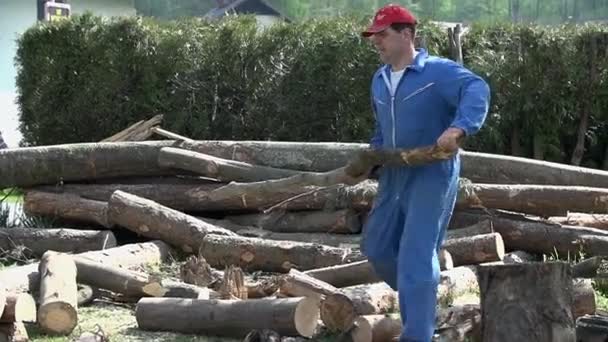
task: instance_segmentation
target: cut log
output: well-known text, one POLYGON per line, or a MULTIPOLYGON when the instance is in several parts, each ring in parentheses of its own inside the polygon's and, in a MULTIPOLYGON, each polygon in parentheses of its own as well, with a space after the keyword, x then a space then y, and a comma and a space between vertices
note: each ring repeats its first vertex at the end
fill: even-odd
POLYGON ((0 318, 0 323, 4 323, 23 322, 32 323, 36 322, 37 316, 37 309, 35 300, 32 295, 25 293, 21 293, 17 294, 9 294, 6 298, 6 303, 1 317, 0 318))
POLYGON ((83 198, 72 194, 64 194, 48 193, 37 191, 26 191, 24 198, 24 212, 30 215, 36 215, 62 219, 76 222, 93 224, 110 229, 112 225, 108 222, 106 214, 107 208, 107 203, 83 198))
POLYGON ((125 129, 101 141, 102 142, 108 142, 131 141, 140 141, 147 140, 152 134, 152 128, 161 124, 163 119, 163 115, 159 114, 147 120, 141 120, 132 125, 125 129))
POLYGON ((262 298, 275 295, 279 291, 280 281, 280 276, 276 276, 258 281, 247 283, 246 284, 248 292, 248 298, 262 298))
POLYGON ((186 283, 204 287, 210 286, 224 277, 222 273, 212 268, 207 262, 203 256, 190 255, 180 267, 180 279, 186 283))
POLYGON ((476 264, 493 261, 499 261, 503 259, 505 251, 504 244, 501 235, 498 233, 489 233, 491 234, 486 234, 447 240, 444 243, 442 248, 448 251, 452 257, 453 262, 455 267, 456 266, 471 264, 476 264))
POLYGON ((543 216, 543 217, 565 215, 570 211, 592 213, 608 213, 608 188, 573 186, 560 186, 517 184, 472 184, 472 190, 486 208, 493 208, 543 216))
POLYGON ((338 265, 308 270, 303 273, 306 274, 338 288, 369 283, 374 283, 382 281, 375 272, 371 263, 366 260, 360 261, 338 265))
POLYGON ((436 322, 436 329, 433 338, 433 342, 451 341, 458 342, 479 341, 481 334, 481 317, 480 306, 476 304, 456 306, 450 308, 438 310, 436 322))
POLYGON ((280 240, 312 243, 336 247, 353 248, 359 248, 361 240, 361 236, 358 234, 344 234, 322 233, 281 233, 271 232, 263 229, 254 228, 238 230, 237 233, 242 236, 248 237, 252 237, 270 240, 280 240))
POLYGON ((225 269, 222 281, 220 282, 218 292, 220 293, 221 299, 248 299, 248 291, 245 285, 244 276, 243 272, 240 268, 230 265, 225 269))
POLYGON ((463 228, 453 229, 449 229, 446 233, 446 240, 453 239, 468 237, 479 235, 492 233, 494 232, 491 220, 486 219, 479 222, 463 228))
POLYGON ((49 228, 8 228, 4 229, 0 228, 0 249, 5 250, 11 250, 18 246, 24 246, 26 256, 39 257, 48 250, 53 250, 58 252, 75 253, 80 253, 88 251, 101 250, 115 247, 117 242, 114 234, 110 231, 83 230, 77 229, 49 228))
POLYGON ((162 287, 165 291, 163 297, 181 298, 198 299, 210 299, 210 294, 211 292, 209 288, 199 286, 175 281, 171 281, 163 280, 161 283, 162 287))
POLYGON ((331 331, 336 331, 345 332, 350 330, 353 326, 357 317, 361 315, 381 314, 391 312, 398 308, 398 297, 396 292, 385 283, 379 283, 360 285, 343 288, 340 293, 337 293, 326 296, 321 302, 321 318, 325 326, 331 331))
POLYGON ((310 211, 296 212, 274 211, 268 214, 256 214, 227 216, 226 219, 245 226, 251 226, 274 232, 295 233, 311 233, 315 232, 328 233, 342 233, 346 234, 357 233, 361 232, 361 224, 358 213, 355 210, 349 209, 333 211, 310 211))
POLYGON ((578 319, 576 323, 576 331, 577 341, 592 342, 602 342, 608 340, 608 317, 601 315, 586 315, 578 319))
POLYGON ((573 293, 573 313, 574 319, 586 315, 591 315, 596 313, 596 302, 595 291, 593 287, 591 279, 573 279, 573 287, 572 285, 573 293))
POLYGON ((198 250, 204 237, 208 234, 218 234, 228 236, 236 236, 237 234, 226 229, 211 225, 194 217, 141 197, 116 190, 108 203, 108 217, 109 221, 152 239, 159 239, 179 248, 188 254, 198 250))
POLYGON ((160 283, 160 279, 155 279, 144 273, 127 270, 94 261, 81 257, 75 256, 74 259, 77 269, 77 279, 79 283, 86 284, 98 288, 104 289, 130 297, 137 298, 147 296, 161 297, 165 291, 160 283))
MULTIPOLYGON (((139 269, 145 265, 162 263, 169 255, 171 250, 169 246, 161 241, 153 241, 144 243, 130 244, 99 251, 93 251, 76 254, 78 256, 106 264, 127 269, 139 269)), ((0 271, 0 283, 6 287, 7 291, 15 293, 26 292, 34 293, 38 291, 40 282, 40 277, 38 271, 38 262, 26 265, 10 267, 0 271)))
POLYGON ((507 250, 523 250, 531 253, 548 254, 554 254, 556 251, 561 254, 584 252, 588 255, 604 255, 608 249, 608 232, 592 228, 565 226, 540 220, 529 219, 520 215, 512 214, 496 210, 489 210, 484 214, 474 211, 455 211, 453 217, 456 222, 468 222, 475 220, 487 219, 491 220, 495 231, 501 235, 507 250))
POLYGON ((593 278, 597 276, 597 271, 605 257, 596 256, 594 257, 588 258, 579 262, 572 266, 572 276, 576 278, 593 278))
POLYGON ((77 181, 130 176, 153 176, 167 174, 167 170, 160 169, 157 164, 158 152, 160 147, 171 146, 172 142, 161 142, 82 143, 0 150, 0 188, 17 187, 27 187, 44 184, 55 184, 63 182, 77 181))
POLYGON ((78 323, 78 316, 77 307, 78 293, 76 277, 77 273, 76 266, 71 255, 48 251, 42 257, 39 265, 40 281, 40 292, 37 322, 42 331, 48 334, 59 335, 67 335, 71 333, 78 323))
POLYGON ((539 259, 536 255, 523 251, 514 251, 505 254, 503 260, 504 264, 515 263, 523 263, 530 262, 539 261, 539 259))
POLYGON ((579 226, 602 229, 603 230, 608 230, 608 214, 598 214, 576 213, 568 213, 568 215, 564 217, 550 217, 547 219, 551 222, 560 224, 564 225, 579 226))
POLYGON ((440 265, 440 271, 447 270, 454 268, 454 263, 452 255, 446 250, 445 249, 441 249, 438 254, 439 261, 440 265))
POLYGON ((139 329, 154 331, 170 331, 182 333, 233 337, 243 339, 252 329, 270 329, 282 335, 311 337, 317 332, 319 315, 319 302, 313 298, 300 297, 294 298, 231 300, 206 300, 163 298, 143 298, 138 302, 135 314, 139 329))
POLYGON ((160 149, 158 162, 160 167, 164 168, 185 170, 224 182, 236 181, 245 182, 252 182, 289 177, 302 172, 296 170, 280 169, 220 158, 198 152, 172 147, 165 147, 160 149))
POLYGON ((482 318, 482 341, 505 341, 575 341, 575 327, 572 309, 573 305, 572 282, 570 266, 562 261, 551 263, 540 263, 480 266, 477 271, 479 280, 482 318))
POLYGON ((92 303, 100 294, 100 290, 87 285, 82 284, 78 284, 78 299, 77 303, 78 307, 80 307, 88 305, 92 303))
POLYGON ((159 135, 171 139, 169 140, 174 140, 188 142, 192 142, 195 141, 187 137, 179 135, 176 133, 165 130, 159 127, 155 127, 150 130, 159 135))
POLYGON ((288 274, 282 277, 279 290, 281 294, 293 297, 317 297, 320 301, 323 296, 331 295, 340 292, 337 288, 331 285, 295 269, 291 269, 288 274))
POLYGON ((200 248, 201 254, 212 267, 218 268, 233 264, 239 266, 245 271, 264 271, 286 273, 293 267, 303 271, 316 268, 341 264, 364 259, 362 255, 358 252, 347 249, 308 243, 288 241, 277 241, 235 236, 226 236, 209 234, 201 241, 200 248))
POLYGON ((25 325, 21 322, 16 322, 12 323, 0 323, 0 342, 29 342, 30 340, 25 325))
POLYGON ((350 335, 352 342, 369 342, 392 341, 396 341, 398 340, 402 330, 402 323, 399 317, 394 317, 387 315, 364 315, 356 318, 355 321, 355 327, 351 330, 350 335))

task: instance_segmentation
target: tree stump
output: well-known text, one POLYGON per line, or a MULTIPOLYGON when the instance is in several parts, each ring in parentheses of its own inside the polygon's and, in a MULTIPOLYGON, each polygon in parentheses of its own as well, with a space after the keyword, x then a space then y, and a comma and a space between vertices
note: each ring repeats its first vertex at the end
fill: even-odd
POLYGON ((575 327, 572 309, 573 301, 571 268, 567 263, 559 262, 537 263, 502 265, 479 266, 477 273, 479 282, 482 317, 482 342, 525 341, 547 342, 575 341, 575 327))

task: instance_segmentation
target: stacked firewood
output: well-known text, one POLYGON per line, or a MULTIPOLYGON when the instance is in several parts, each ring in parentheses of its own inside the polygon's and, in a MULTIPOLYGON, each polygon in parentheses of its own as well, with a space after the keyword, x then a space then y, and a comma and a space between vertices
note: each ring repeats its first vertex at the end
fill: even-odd
MULTIPOLYGON (((140 329, 235 337, 253 341, 268 336, 313 338, 330 332, 349 336, 355 341, 388 341, 402 329, 399 317, 397 292, 380 280, 359 249, 366 218, 378 190, 377 181, 366 177, 371 166, 399 164, 411 167, 450 157, 433 146, 414 150, 371 151, 366 144, 239 141, 195 141, 177 136, 177 140, 88 143, 0 150, 0 188, 17 187, 24 189, 26 213, 57 218, 69 229, 2 229, 0 241, 4 250, 20 245, 41 262, 0 271, 0 282, 5 288, 5 312, 11 312, 9 305, 23 294, 29 294, 27 320, 34 320, 48 333, 69 334, 78 323, 78 287, 84 285, 114 293, 119 299, 137 301, 136 318, 140 329), (181 266, 181 280, 158 279, 141 270, 147 262, 165 262, 169 253, 181 252, 189 258, 181 266), (142 242, 123 244, 118 237, 122 231, 129 231, 142 242), (253 280, 252 274, 264 273, 264 280, 253 280)), ((553 320, 553 324, 570 329, 569 323, 584 315, 595 314, 595 295, 590 281, 608 250, 608 172, 520 158, 461 151, 462 171, 457 206, 440 253, 442 274, 438 292, 437 339, 460 341, 474 336, 496 341, 501 331, 484 328, 483 322, 493 322, 492 310, 504 308, 527 288, 526 295, 546 293, 560 299, 545 303, 570 312, 553 320), (573 268, 541 261, 556 255, 589 257, 573 268), (522 285, 497 288, 492 279, 519 279, 522 285), (467 294, 475 299, 458 300, 467 294)), ((530 303, 520 303, 534 319, 527 320, 537 325, 541 316, 530 303)), ((521 336, 525 336, 525 323, 520 322, 521 336)))

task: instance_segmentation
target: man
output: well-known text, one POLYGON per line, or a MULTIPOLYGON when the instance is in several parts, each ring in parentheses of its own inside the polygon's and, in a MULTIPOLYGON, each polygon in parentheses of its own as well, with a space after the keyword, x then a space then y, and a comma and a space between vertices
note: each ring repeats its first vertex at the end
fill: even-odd
MULTIPOLYGON (((384 64, 373 76, 371 87, 371 97, 376 126, 370 144, 373 148, 392 149, 407 149, 436 144, 445 151, 458 152, 460 139, 478 132, 485 120, 489 106, 490 91, 486 82, 462 66, 450 60, 431 56, 423 49, 415 49, 414 44, 417 20, 407 9, 396 5, 387 5, 377 12, 370 27, 362 34, 371 40, 384 64)), ((378 173, 378 192, 365 227, 362 248, 378 275, 399 293, 400 310, 404 329, 399 341, 430 341, 435 330, 436 294, 440 273, 438 255, 455 204, 460 170, 460 158, 456 152, 453 158, 418 167, 398 166, 383 166, 378 173)))

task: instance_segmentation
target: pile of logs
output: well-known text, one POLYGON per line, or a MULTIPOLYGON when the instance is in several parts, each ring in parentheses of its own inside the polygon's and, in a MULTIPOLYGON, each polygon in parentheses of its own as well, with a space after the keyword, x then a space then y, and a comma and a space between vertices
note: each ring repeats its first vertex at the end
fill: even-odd
MULTIPOLYGON (((366 144, 239 141, 196 141, 171 134, 175 140, 87 143, 0 150, 0 188, 19 187, 25 191, 24 210, 29 214, 59 219, 66 229, 0 229, 0 245, 5 251, 23 245, 22 251, 40 262, 0 270, 4 311, 0 321, 8 335, 19 330, 22 323, 36 323, 48 334, 69 335, 78 323, 78 308, 102 290, 112 294, 116 300, 137 302, 136 317, 139 329, 231 337, 252 341, 271 336, 310 338, 331 332, 348 336, 354 341, 387 341, 401 333, 397 292, 379 279, 359 249, 366 218, 378 190, 375 177, 367 178, 371 167, 394 164, 411 167, 452 157, 432 146, 408 151, 371 151, 366 144), (145 273, 145 264, 166 262, 168 254, 184 254, 179 279, 164 279, 145 273), (138 240, 125 243, 120 239, 127 231, 138 240), (88 287, 94 294, 80 295, 88 287)), ((454 341, 483 337, 484 341, 514 340, 552 340, 551 334, 573 335, 575 319, 596 313, 594 291, 591 284, 604 255, 608 254, 608 172, 521 158, 461 151, 462 169, 457 205, 441 250, 441 281, 439 287, 436 339, 454 341), (505 335, 507 328, 490 328, 503 314, 513 320, 519 334, 505 335), (585 258, 577 265, 541 261, 556 255, 585 258), (544 294, 552 298, 539 303, 537 296, 544 294), (539 305, 543 303, 553 316, 544 314, 539 305)))

